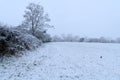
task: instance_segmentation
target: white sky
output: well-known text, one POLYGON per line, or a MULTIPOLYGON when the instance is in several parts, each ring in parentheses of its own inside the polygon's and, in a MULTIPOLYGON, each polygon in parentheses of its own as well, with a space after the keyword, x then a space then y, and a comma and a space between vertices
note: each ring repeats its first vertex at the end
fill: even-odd
POLYGON ((112 38, 120 37, 120 0, 0 0, 0 21, 5 23, 13 25, 17 25, 21 23, 23 19, 22 15, 23 16, 25 8, 30 2, 39 2, 44 6, 45 10, 50 16, 51 20, 51 24, 55 26, 55 29, 51 29, 49 32, 54 35, 57 34, 57 35, 64 34, 68 34, 70 33, 76 35, 92 37, 98 37, 102 36, 109 37, 114 37, 112 38))

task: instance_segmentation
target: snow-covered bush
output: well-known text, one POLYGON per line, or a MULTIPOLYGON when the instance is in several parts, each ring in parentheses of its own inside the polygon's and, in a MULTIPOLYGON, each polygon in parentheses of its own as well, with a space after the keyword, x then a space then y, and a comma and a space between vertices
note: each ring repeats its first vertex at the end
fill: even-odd
POLYGON ((17 53, 22 52, 20 51, 30 50, 35 48, 39 46, 40 44, 41 46, 41 41, 39 40, 35 37, 29 34, 25 33, 23 33, 15 29, 5 28, 5 26, 0 26, 0 56, 8 55, 6 56, 11 55, 15 55, 17 53))
POLYGON ((85 38, 85 40, 83 41, 88 42, 99 42, 101 41, 97 38, 85 38))
POLYGON ((31 35, 42 41, 43 43, 47 42, 51 42, 52 38, 51 37, 46 31, 47 30, 39 30, 39 29, 34 32, 34 36, 32 33, 32 30, 30 29, 31 30, 27 29, 29 30, 26 29, 22 26, 18 26, 15 28, 23 33, 26 33, 31 35))
POLYGON ((40 40, 45 43, 46 42, 50 42, 51 40, 51 39, 50 35, 45 32, 47 31, 41 31, 37 30, 34 35, 34 36, 40 40))
POLYGON ((116 41, 118 43, 120 43, 120 38, 117 38, 116 41))
POLYGON ((61 37, 60 37, 56 35, 54 36, 53 36, 51 41, 54 42, 62 42, 62 41, 61 37))
POLYGON ((80 36, 73 36, 72 34, 64 35, 64 34, 61 36, 61 40, 64 42, 78 42, 80 38, 78 37, 80 36))
POLYGON ((81 38, 80 37, 79 42, 84 42, 85 38, 81 38))

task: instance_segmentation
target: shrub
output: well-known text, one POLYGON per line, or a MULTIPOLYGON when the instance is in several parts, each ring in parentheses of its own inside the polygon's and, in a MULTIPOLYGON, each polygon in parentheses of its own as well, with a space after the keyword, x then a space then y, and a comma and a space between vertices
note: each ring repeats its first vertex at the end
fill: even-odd
POLYGON ((35 34, 33 36, 31 28, 30 30, 25 29, 21 26, 18 26, 17 25, 16 30, 18 30, 23 33, 26 34, 26 33, 31 35, 42 41, 43 43, 47 42, 51 42, 52 40, 51 36, 45 31, 47 30, 37 30, 33 33, 35 34))
POLYGON ((51 42, 51 38, 49 34, 46 33, 46 31, 40 31, 38 30, 36 31, 34 36, 40 40, 44 43, 47 42, 51 42))
POLYGON ((15 29, 5 28, 4 26, 0 26, 0 57, 7 56, 15 55, 16 54, 26 50, 30 50, 34 49, 40 45, 41 45, 41 41, 36 38, 35 37, 31 35, 26 33, 22 33, 19 31, 15 29))

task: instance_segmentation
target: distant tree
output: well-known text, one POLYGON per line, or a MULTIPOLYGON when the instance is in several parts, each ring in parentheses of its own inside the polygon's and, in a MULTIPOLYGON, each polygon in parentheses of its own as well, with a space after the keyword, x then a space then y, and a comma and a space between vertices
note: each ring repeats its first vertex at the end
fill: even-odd
POLYGON ((52 37, 52 41, 55 42, 62 42, 62 40, 60 36, 55 35, 55 36, 52 37))
POLYGON ((84 42, 85 38, 81 38, 80 37, 79 42, 84 42))
POLYGON ((117 38, 116 41, 118 43, 120 43, 120 38, 117 38))
POLYGON ((48 17, 48 14, 44 14, 44 9, 41 5, 33 3, 30 3, 26 8, 24 16, 24 20, 22 24, 22 28, 23 26, 26 30, 30 30, 32 35, 35 35, 36 34, 36 30, 37 32, 38 30, 42 32, 45 32, 47 30, 44 28, 48 27, 52 27, 48 24, 46 23, 50 21, 49 15, 48 17))
POLYGON ((104 43, 108 43, 109 42, 106 38, 102 37, 100 37, 99 40, 99 42, 104 43))

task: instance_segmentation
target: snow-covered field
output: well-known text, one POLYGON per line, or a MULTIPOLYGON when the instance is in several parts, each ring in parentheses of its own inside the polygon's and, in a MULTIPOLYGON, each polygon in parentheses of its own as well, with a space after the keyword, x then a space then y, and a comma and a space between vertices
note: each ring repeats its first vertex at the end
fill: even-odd
POLYGON ((94 43, 67 43, 63 42, 65 43, 60 42, 62 43, 49 43, 45 44, 36 50, 31 52, 27 52, 26 55, 23 56, 19 58, 12 58, 7 61, 4 60, 4 63, 0 63, 0 80, 120 80, 120 44, 112 44, 94 43))

